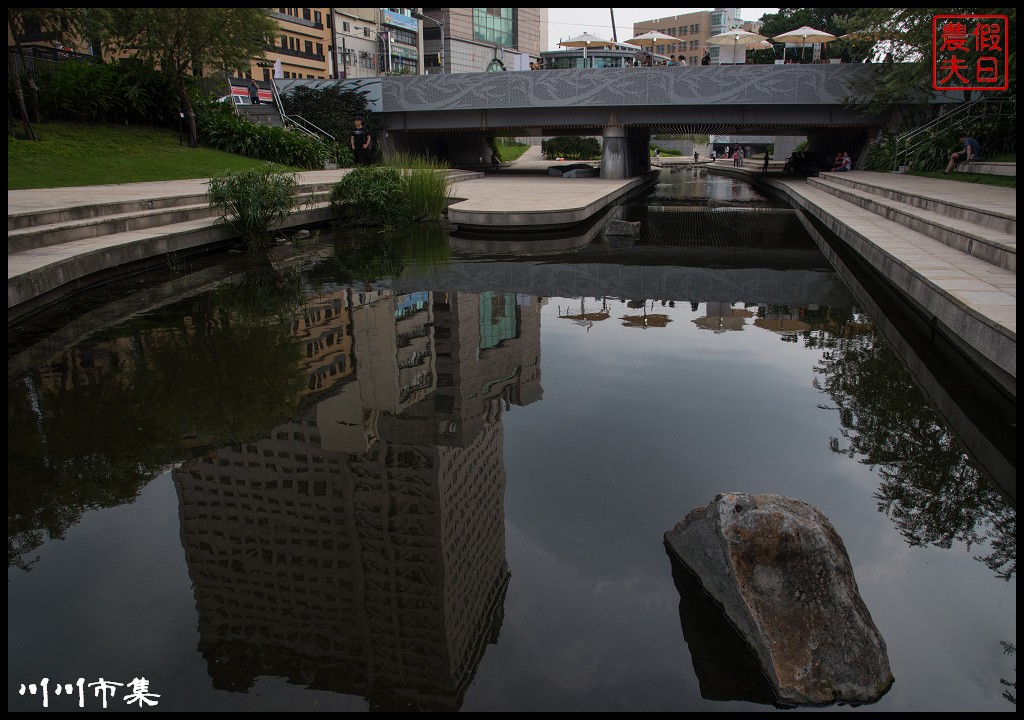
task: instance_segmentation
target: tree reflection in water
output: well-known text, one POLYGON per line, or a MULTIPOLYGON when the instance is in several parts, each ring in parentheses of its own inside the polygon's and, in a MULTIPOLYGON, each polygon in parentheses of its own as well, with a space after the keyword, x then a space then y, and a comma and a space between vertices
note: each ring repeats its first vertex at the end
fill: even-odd
POLYGON ((839 413, 842 437, 831 438, 831 450, 860 460, 878 471, 882 481, 873 496, 910 545, 949 548, 956 542, 964 543, 967 548, 987 546, 990 552, 974 556, 1007 582, 1016 572, 1016 511, 971 462, 957 440, 893 356, 888 344, 880 341, 871 325, 861 324, 857 332, 835 334, 816 371, 815 387, 830 395, 839 413))

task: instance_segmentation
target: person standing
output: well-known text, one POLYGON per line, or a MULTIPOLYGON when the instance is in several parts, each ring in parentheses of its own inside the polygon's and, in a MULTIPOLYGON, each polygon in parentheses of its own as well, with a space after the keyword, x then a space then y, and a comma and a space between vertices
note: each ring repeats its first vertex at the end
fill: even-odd
POLYGON ((764 156, 764 161, 762 171, 763 173, 767 173, 769 165, 770 157, 767 149, 764 156))
POLYGON ((253 105, 260 105, 259 92, 259 88, 254 79, 250 79, 249 88, 248 87, 250 103, 253 105))
POLYGON ((703 53, 701 60, 701 66, 709 66, 711 63, 711 56, 709 50, 706 48, 704 48, 703 53))
POLYGON ((371 134, 368 129, 363 127, 363 119, 357 116, 354 120, 354 128, 350 133, 350 146, 354 154, 355 165, 365 165, 369 164, 369 150, 372 139, 371 134))

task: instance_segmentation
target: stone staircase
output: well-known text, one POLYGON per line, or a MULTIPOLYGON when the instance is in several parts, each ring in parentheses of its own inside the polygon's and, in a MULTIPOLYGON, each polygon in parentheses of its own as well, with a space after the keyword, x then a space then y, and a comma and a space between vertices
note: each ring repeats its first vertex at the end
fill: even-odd
MULTIPOLYGON (((170 257, 181 257, 227 246, 238 240, 238 234, 230 225, 220 222, 218 214, 208 206, 205 180, 176 181, 15 192, 37 193, 48 200, 32 203, 33 209, 8 214, 8 305, 9 323, 32 313, 38 308, 88 287, 136 270, 167 262, 170 257)), ((309 171, 300 174, 294 210, 279 230, 286 231, 329 222, 335 218, 329 203, 329 192, 348 170, 309 171)), ((453 183, 483 177, 483 173, 454 170, 448 171, 453 183)))
POLYGON ((855 173, 823 173, 816 177, 808 178, 807 182, 835 196, 971 256, 981 259, 997 267, 1014 272, 1016 268, 1016 216, 993 210, 916 195, 906 191, 858 181, 855 173))
MULTIPOLYGON (((115 274, 163 262, 167 256, 194 253, 211 246, 225 246, 239 237, 232 227, 218 220, 218 215, 208 204, 203 182, 187 181, 179 184, 176 190, 142 199, 78 204, 65 208, 8 215, 8 300, 9 322, 87 286, 101 283, 115 274)), ((286 230, 329 221, 333 217, 327 199, 340 174, 328 181, 300 184, 295 210, 281 229, 286 230)))
POLYGON ((838 237, 842 244, 910 303, 932 328, 947 339, 1009 395, 1016 397, 1016 195, 1014 189, 888 173, 858 172, 826 173, 805 180, 769 179, 763 181, 787 193, 795 205, 838 237))
POLYGON ((264 103, 258 105, 244 104, 237 106, 238 111, 243 117, 251 122, 267 126, 281 128, 285 126, 280 112, 275 105, 264 103))

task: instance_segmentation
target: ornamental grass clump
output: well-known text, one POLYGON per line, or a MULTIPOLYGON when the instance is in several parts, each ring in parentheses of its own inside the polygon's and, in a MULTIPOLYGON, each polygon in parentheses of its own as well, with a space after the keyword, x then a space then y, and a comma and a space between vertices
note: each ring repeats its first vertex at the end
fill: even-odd
POLYGON ((442 218, 452 197, 452 185, 449 173, 450 166, 445 162, 427 157, 400 154, 389 159, 388 165, 402 170, 402 177, 413 220, 437 221, 442 218))
POLYGON ((337 214, 362 224, 392 227, 423 221, 437 221, 442 218, 452 196, 452 187, 447 163, 420 157, 400 155, 390 159, 386 165, 356 167, 345 175, 332 189, 331 202, 337 214))
POLYGON ((295 206, 298 181, 296 173, 278 171, 270 168, 255 168, 237 172, 224 174, 209 181, 208 198, 210 207, 221 212, 221 219, 234 227, 245 241, 250 250, 269 248, 275 232, 289 215, 295 206))

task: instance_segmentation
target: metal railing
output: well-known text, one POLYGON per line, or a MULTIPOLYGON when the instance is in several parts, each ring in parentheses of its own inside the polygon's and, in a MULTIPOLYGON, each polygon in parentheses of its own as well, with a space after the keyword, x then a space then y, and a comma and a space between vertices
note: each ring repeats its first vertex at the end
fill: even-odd
POLYGON ((327 146, 335 163, 339 162, 336 153, 337 142, 333 135, 299 115, 290 115, 286 113, 282 98, 275 82, 271 79, 270 84, 273 98, 281 118, 283 125, 287 128, 296 130, 310 137, 327 146))
POLYGON ((901 172, 900 167, 908 171, 913 151, 929 141, 925 134, 935 130, 953 130, 967 127, 972 118, 980 114, 986 114, 994 106, 997 114, 1001 115, 1005 104, 1009 102, 1009 98, 993 98, 979 97, 960 105, 952 111, 944 113, 938 117, 896 138, 896 149, 893 160, 893 172, 901 172))
POLYGON ((311 134, 318 134, 321 139, 326 138, 332 142, 336 142, 335 137, 326 131, 299 115, 287 115, 282 111, 282 118, 286 118, 289 122, 294 122, 303 130, 311 134))

